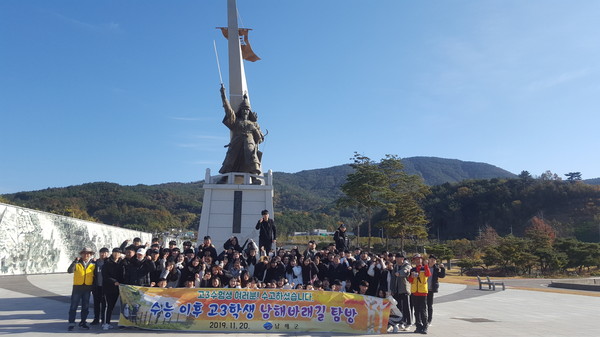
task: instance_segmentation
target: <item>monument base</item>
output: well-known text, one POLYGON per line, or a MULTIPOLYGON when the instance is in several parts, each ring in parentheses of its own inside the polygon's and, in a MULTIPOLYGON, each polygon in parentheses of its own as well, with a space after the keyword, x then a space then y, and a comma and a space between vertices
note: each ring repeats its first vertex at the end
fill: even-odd
POLYGON ((258 230, 254 229, 261 216, 261 211, 265 209, 269 211, 272 218, 274 217, 273 206, 273 196, 272 171, 263 176, 246 173, 233 172, 221 175, 211 176, 210 169, 206 169, 204 186, 204 196, 198 235, 198 244, 202 244, 204 236, 210 236, 217 251, 221 251, 224 243, 232 236, 236 236, 241 246, 248 239, 252 239, 258 244, 258 230))

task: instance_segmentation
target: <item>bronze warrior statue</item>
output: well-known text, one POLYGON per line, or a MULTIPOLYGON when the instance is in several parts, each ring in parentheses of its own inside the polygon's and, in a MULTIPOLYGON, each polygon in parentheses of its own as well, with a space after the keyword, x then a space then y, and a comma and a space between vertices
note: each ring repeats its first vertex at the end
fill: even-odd
POLYGON ((259 151, 258 145, 264 141, 264 136, 257 122, 257 114, 251 111, 246 94, 236 113, 234 112, 225 94, 225 89, 222 84, 220 89, 225 115, 223 122, 231 131, 230 143, 226 146, 228 149, 221 168, 219 172, 223 174, 231 172, 239 172, 250 173, 259 175, 262 173, 261 164, 262 152, 259 151))

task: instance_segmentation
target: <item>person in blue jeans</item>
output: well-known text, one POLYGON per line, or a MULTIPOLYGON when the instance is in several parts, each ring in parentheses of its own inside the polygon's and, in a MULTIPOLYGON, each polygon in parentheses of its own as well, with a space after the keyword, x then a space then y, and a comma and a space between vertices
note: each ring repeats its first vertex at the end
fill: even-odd
POLYGON ((70 331, 74 330, 77 309, 81 301, 81 320, 79 324, 79 327, 88 331, 89 327, 86 322, 89 311, 89 303, 91 291, 94 287, 94 279, 95 263, 92 257, 95 253, 91 248, 86 247, 80 251, 80 257, 76 258, 69 267, 67 273, 74 273, 70 307, 69 312, 69 323, 68 330, 70 331))

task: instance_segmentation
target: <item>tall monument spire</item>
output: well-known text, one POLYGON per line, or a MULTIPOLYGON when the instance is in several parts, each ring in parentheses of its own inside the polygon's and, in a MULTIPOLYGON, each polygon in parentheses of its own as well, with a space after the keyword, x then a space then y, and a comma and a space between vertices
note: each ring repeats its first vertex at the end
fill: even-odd
POLYGON ((228 46, 229 68, 229 85, 230 103, 233 110, 237 111, 239 106, 242 101, 244 93, 248 95, 248 103, 249 101, 249 97, 244 68, 240 39, 238 23, 238 14, 236 0, 228 0, 227 13, 228 11, 228 46))
POLYGON ((258 242, 258 232, 255 227, 256 216, 266 209, 273 213, 273 194, 272 172, 262 173, 262 154, 258 145, 264 141, 264 136, 257 121, 258 116, 243 99, 248 93, 243 60, 253 62, 261 59, 252 51, 248 38, 248 28, 239 29, 236 0, 227 0, 228 27, 217 27, 228 40, 229 82, 229 101, 224 86, 220 89, 225 115, 222 122, 230 131, 230 141, 227 145, 227 152, 218 176, 211 176, 209 168, 207 169, 203 186, 204 195, 197 240, 201 243, 204 236, 210 236, 215 244, 222 245, 230 236, 235 236, 242 242, 247 239, 252 239, 258 242))

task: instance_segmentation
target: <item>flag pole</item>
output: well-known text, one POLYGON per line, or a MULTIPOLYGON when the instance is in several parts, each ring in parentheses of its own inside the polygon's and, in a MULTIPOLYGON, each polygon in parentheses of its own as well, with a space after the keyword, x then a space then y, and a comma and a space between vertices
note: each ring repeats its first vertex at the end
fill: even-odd
MULTIPOLYGON (((229 74, 229 80, 228 84, 229 88, 230 103, 234 111, 236 112, 243 99, 244 94, 248 94, 248 90, 245 74, 239 35, 239 29, 237 20, 238 14, 236 0, 227 0, 228 18, 228 26, 227 30, 228 46, 229 74)), ((248 96, 248 104, 250 101, 249 94, 248 96)))
POLYGON ((216 41, 214 40, 213 39, 214 50, 215 52, 217 65, 219 74, 220 84, 223 85, 222 75, 220 65, 217 49, 216 45, 216 41))

